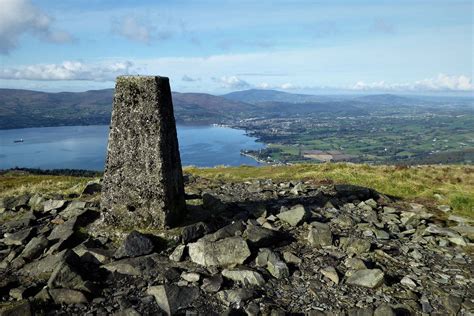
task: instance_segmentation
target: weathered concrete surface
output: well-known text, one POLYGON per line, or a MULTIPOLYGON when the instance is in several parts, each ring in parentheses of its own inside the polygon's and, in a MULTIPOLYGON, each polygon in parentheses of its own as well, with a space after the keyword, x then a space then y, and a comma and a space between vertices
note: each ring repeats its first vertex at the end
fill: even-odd
POLYGON ((181 163, 169 81, 167 77, 144 76, 119 76, 116 82, 114 101, 107 153, 107 159, 103 183, 101 206, 105 208, 104 219, 107 224, 135 227, 159 227, 172 226, 177 223, 185 210, 184 190, 181 163))

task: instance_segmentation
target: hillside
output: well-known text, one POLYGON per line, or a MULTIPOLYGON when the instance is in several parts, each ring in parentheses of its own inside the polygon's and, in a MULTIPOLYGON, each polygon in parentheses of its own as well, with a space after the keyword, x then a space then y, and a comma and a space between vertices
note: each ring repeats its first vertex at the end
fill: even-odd
POLYGON ((186 212, 172 228, 125 226, 104 221, 104 210, 100 204, 102 183, 89 177, 39 175, 17 170, 0 175, 0 281, 0 314, 5 315, 97 315, 110 314, 123 315, 198 314, 202 315, 243 314, 258 315, 309 314, 362 315, 419 315, 428 310, 444 315, 458 315, 471 311, 474 226, 467 216, 472 215, 473 168, 452 166, 413 168, 373 167, 363 165, 327 164, 318 166, 298 165, 285 167, 185 169, 186 212), (455 209, 444 205, 448 200, 455 209), (368 187, 352 184, 370 183, 368 187))
POLYGON ((316 95, 297 94, 289 93, 275 90, 259 89, 248 89, 250 90, 237 91, 222 95, 222 97, 230 100, 254 104, 265 102, 276 102, 299 103, 320 101, 326 99, 325 97, 315 96, 316 95))
MULTIPOLYGON (((26 90, 0 89, 0 129, 51 126, 76 125, 88 125, 109 124, 113 99, 113 89, 95 90, 74 93, 72 92, 50 93, 26 90)), ((252 106, 241 102, 232 101, 213 95, 201 93, 178 93, 174 92, 173 98, 176 120, 182 123, 190 122, 195 123, 218 123, 227 117, 238 115, 242 112, 249 112, 252 106)))
MULTIPOLYGON (((278 181, 305 180, 315 181, 319 183, 344 183, 369 187, 381 192, 410 201, 420 201, 427 202, 432 205, 449 205, 455 214, 474 218, 474 167, 468 165, 464 166, 448 165, 440 166, 434 165, 414 166, 410 167, 337 163, 328 163, 324 164, 297 164, 289 166, 237 167, 226 167, 204 168, 186 167, 184 171, 193 176, 201 177, 209 181, 221 181, 236 182, 253 181, 271 178, 278 181)), ((54 193, 70 194, 79 193, 85 183, 93 178, 92 176, 78 177, 78 173, 74 171, 75 177, 59 175, 68 173, 54 170, 53 175, 36 174, 17 172, 0 175, 0 197, 22 194, 27 192, 54 193)))

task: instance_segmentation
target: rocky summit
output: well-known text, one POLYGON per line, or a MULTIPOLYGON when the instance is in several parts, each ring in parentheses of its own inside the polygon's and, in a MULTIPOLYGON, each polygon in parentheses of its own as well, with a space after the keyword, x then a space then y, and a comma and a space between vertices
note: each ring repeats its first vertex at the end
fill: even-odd
POLYGON ((235 183, 204 179, 187 175, 185 181, 187 211, 177 228, 148 227, 145 231, 103 225, 98 202, 101 198, 99 181, 94 184, 95 189, 80 196, 21 195, 0 199, 0 315, 154 315, 167 314, 208 315, 231 314, 254 315, 474 315, 473 228, 468 221, 454 220, 435 207, 410 203, 361 187, 346 185, 323 185, 311 182, 276 182, 269 180, 235 183))

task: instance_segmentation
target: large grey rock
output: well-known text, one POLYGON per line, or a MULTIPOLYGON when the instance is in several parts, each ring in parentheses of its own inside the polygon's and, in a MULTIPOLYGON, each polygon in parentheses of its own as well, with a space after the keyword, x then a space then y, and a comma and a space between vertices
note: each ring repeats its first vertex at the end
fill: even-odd
POLYGON ((225 269, 222 271, 222 275, 226 278, 240 283, 244 285, 251 285, 262 286, 265 284, 265 280, 263 278, 260 273, 247 269, 225 269))
POLYGON ((102 188, 102 186, 100 182, 100 180, 95 180, 87 183, 81 194, 82 195, 92 195, 101 192, 102 188))
POLYGON ((115 258, 134 257, 150 254, 153 250, 154 246, 152 241, 144 235, 136 231, 132 231, 125 239, 114 255, 115 258))
POLYGON ((68 289, 64 289, 60 288, 62 289, 51 289, 50 288, 49 293, 54 302, 58 304, 84 304, 88 302, 88 301, 85 295, 81 292, 76 290, 68 289))
POLYGON ((147 291, 148 294, 154 296, 155 300, 158 305, 163 311, 169 315, 174 315, 180 310, 189 307, 199 295, 199 289, 196 287, 180 287, 175 285, 171 285, 165 284, 166 285, 153 286, 149 287, 147 291))
POLYGON ((47 256, 39 260, 34 261, 25 265, 21 270, 21 274, 26 275, 30 277, 39 279, 44 280, 48 280, 54 269, 62 262, 66 262, 72 265, 79 265, 80 259, 74 251, 67 249, 56 254, 47 256))
POLYGON ((243 234, 243 236, 250 245, 256 247, 265 247, 271 245, 275 243, 277 238, 277 233, 273 230, 258 226, 254 225, 248 225, 246 229, 243 234))
POLYGON ((4 235, 3 242, 6 245, 21 245, 25 244, 29 241, 29 237, 31 236, 33 232, 33 228, 27 228, 20 231, 13 233, 7 233, 4 235))
POLYGON ((325 224, 326 223, 313 222, 311 224, 307 239, 312 246, 319 247, 323 247, 332 245, 332 233, 330 228, 329 225, 325 224))
POLYGON ((277 215, 278 218, 283 221, 291 225, 292 226, 296 226, 300 224, 307 218, 308 214, 304 206, 299 204, 294 206, 290 209, 288 211, 284 211, 278 214, 277 215))
POLYGON ((250 289, 242 288, 237 289, 227 290, 226 290, 218 292, 217 295, 218 299, 221 300, 224 304, 228 306, 233 305, 240 305, 240 303, 249 299, 253 297, 254 295, 254 291, 250 289))
POLYGON ((128 258, 114 261, 101 266, 108 271, 127 275, 142 276, 147 276, 159 274, 163 272, 165 265, 168 260, 161 256, 157 254, 152 254, 148 255, 134 258, 128 258))
POLYGON ((145 76, 123 76, 117 77, 107 153, 107 159, 103 182, 101 206, 107 209, 104 219, 107 224, 131 227, 156 227, 173 226, 182 218, 185 210, 184 187, 175 121, 173 109, 169 79, 165 77, 145 76))
POLYGON ((215 241, 229 237, 233 237, 238 235, 240 236, 243 232, 245 228, 243 221, 240 220, 228 225, 227 225, 222 228, 211 234, 206 235, 199 240, 202 241, 215 241))
POLYGON ((340 239, 340 246, 349 254, 360 254, 365 253, 369 251, 371 247, 371 243, 370 240, 368 240, 360 238, 352 237, 343 237, 341 238, 340 239))
POLYGON ((48 246, 49 242, 46 237, 45 238, 42 234, 41 236, 32 238, 25 247, 20 256, 25 259, 27 260, 31 260, 36 258, 43 253, 43 252, 46 248, 48 246))
POLYGON ((89 292, 93 289, 92 288, 89 282, 84 280, 80 274, 77 268, 74 267, 66 262, 62 262, 57 266, 56 266, 48 282, 48 288, 67 288, 72 289, 89 292))
POLYGON ((262 267, 266 267, 272 276, 278 279, 284 278, 289 276, 289 269, 285 262, 281 260, 279 256, 268 248, 261 248, 255 260, 256 266, 262 267))
POLYGON ((370 288, 375 288, 379 286, 383 283, 384 279, 384 273, 379 269, 362 269, 353 272, 348 278, 346 282, 351 285, 355 285, 370 288))
POLYGON ((18 210, 22 207, 23 207, 27 206, 29 201, 30 197, 29 195, 22 195, 18 196, 1 198, 0 201, 0 209, 18 210))
POLYGON ((181 236, 183 244, 184 243, 188 243, 196 240, 202 237, 206 234, 208 234, 211 230, 209 226, 205 223, 203 222, 199 222, 194 224, 186 226, 182 229, 181 236))
POLYGON ((219 291, 222 285, 223 281, 222 275, 221 274, 217 274, 208 278, 204 278, 202 284, 201 288, 206 292, 211 293, 215 293, 219 291))
POLYGON ((44 202, 44 207, 43 211, 45 212, 49 212, 56 209, 60 209, 64 207, 67 202, 68 201, 62 200, 51 200, 51 199, 44 202))
POLYGON ((229 266, 243 263, 251 254, 247 244, 241 237, 229 237, 214 242, 210 241, 199 240, 198 242, 188 244, 188 252, 192 262, 194 262, 204 266, 229 266))

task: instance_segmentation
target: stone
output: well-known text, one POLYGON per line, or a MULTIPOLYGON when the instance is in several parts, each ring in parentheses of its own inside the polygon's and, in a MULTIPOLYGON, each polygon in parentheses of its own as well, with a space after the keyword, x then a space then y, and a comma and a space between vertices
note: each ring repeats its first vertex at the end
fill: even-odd
POLYGON ((0 316, 29 316, 34 315, 32 312, 30 303, 29 302, 25 300, 20 302, 16 304, 8 304, 8 305, 4 307, 0 307, 0 316))
POLYGON ((372 198, 365 201, 366 206, 367 205, 374 209, 377 208, 378 205, 377 202, 373 199, 372 198))
POLYGON ((34 194, 30 199, 28 203, 28 205, 32 210, 39 211, 43 209, 43 204, 45 200, 41 195, 37 194, 34 194))
POLYGON ((325 224, 326 223, 313 222, 311 224, 307 239, 312 246, 322 248, 320 247, 331 246, 332 244, 332 234, 329 225, 325 224))
POLYGON ((74 217, 61 224, 57 224, 53 229, 47 238, 48 240, 53 241, 60 241, 58 240, 64 241, 72 237, 74 234, 77 223, 77 217, 74 217))
POLYGON ((229 237, 213 242, 200 240, 194 243, 188 244, 188 251, 191 261, 204 266, 229 266, 243 263, 251 254, 247 244, 242 237, 229 237))
POLYGON ((363 239, 354 237, 343 237, 341 238, 340 239, 340 244, 341 248, 345 250, 348 254, 356 254, 356 255, 364 253, 369 252, 371 247, 371 243, 370 240, 363 239))
POLYGON ((267 269, 274 278, 280 279, 289 277, 290 274, 288 266, 283 261, 279 260, 269 260, 267 264, 267 269))
POLYGON ((9 296, 16 300, 21 300, 26 298, 25 296, 26 288, 22 287, 17 287, 19 288, 14 288, 9 291, 9 296))
POLYGON ((60 288, 62 289, 49 289, 49 293, 54 302, 58 304, 84 304, 88 303, 88 301, 86 297, 82 292, 75 290, 70 289, 66 289, 60 288))
POLYGON ((353 272, 347 279, 346 283, 352 285, 360 286, 370 288, 375 288, 379 286, 383 283, 384 279, 384 273, 379 269, 364 269, 358 270, 353 272))
POLYGON ((337 285, 338 283, 339 285, 339 276, 335 268, 331 266, 325 268, 322 268, 320 271, 323 275, 337 285))
POLYGON ((283 258, 285 261, 286 262, 292 264, 299 264, 303 261, 301 259, 292 253, 287 251, 286 251, 284 252, 283 253, 283 258))
POLYGON ((234 305, 240 305, 240 303, 249 299, 253 297, 254 295, 254 291, 249 289, 241 288, 237 289, 231 290, 226 290, 218 292, 217 295, 218 299, 222 301, 225 305, 229 306, 234 305))
POLYGON ((116 81, 114 101, 111 121, 106 164, 102 186, 101 205, 105 209, 104 220, 106 224, 130 227, 160 227, 175 226, 184 216, 186 206, 182 171, 171 92, 168 78, 155 76, 119 76, 116 81))
POLYGON ((25 194, 23 195, 10 197, 0 198, 0 207, 1 209, 17 211, 21 208, 27 206, 30 198, 30 196, 25 194))
POLYGON ((276 215, 280 220, 289 224, 294 227, 297 226, 306 220, 308 214, 304 206, 299 204, 294 206, 290 209, 286 211, 280 212, 280 213, 276 215))
POLYGON ((99 248, 93 248, 89 247, 84 244, 79 244, 81 245, 76 246, 73 250, 77 255, 81 257, 81 261, 97 264, 104 264, 109 261, 112 256, 112 252, 110 250, 99 248))
POLYGON ((157 304, 163 311, 169 315, 174 315, 180 310, 189 307, 199 295, 199 289, 196 287, 180 287, 175 285, 165 284, 166 285, 153 286, 149 287, 146 294, 152 295, 155 299, 157 304))
POLYGON ((185 245, 178 245, 171 254, 170 253, 169 259, 173 261, 178 262, 182 261, 186 247, 185 245))
POLYGON ((102 188, 102 185, 100 184, 100 180, 95 180, 87 183, 81 194, 82 195, 92 195, 101 192, 102 188))
POLYGON ((127 275, 138 276, 146 276, 155 275, 164 272, 163 268, 167 259, 160 256, 156 254, 152 254, 133 258, 127 258, 115 261, 102 265, 103 268, 111 272, 127 275))
POLYGON ((68 204, 68 205, 60 214, 61 218, 63 218, 67 220, 79 215, 83 212, 86 207, 87 203, 82 201, 73 201, 68 204))
POLYGON ((261 249, 260 249, 257 256, 255 260, 255 263, 257 267, 266 267, 269 261, 278 261, 279 259, 278 255, 271 250, 267 248, 263 248, 261 249))
POLYGON ((455 226, 450 228, 455 231, 461 235, 461 236, 465 237, 471 241, 472 242, 474 242, 474 226, 467 225, 464 225, 460 226, 455 226))
POLYGON ((194 224, 186 226, 182 229, 181 236, 182 242, 185 243, 193 242, 207 234, 211 231, 210 227, 205 223, 203 222, 199 222, 194 224))
POLYGON ((200 274, 195 272, 184 272, 181 274, 181 278, 186 281, 189 282, 198 282, 200 279, 200 274))
POLYGON ((204 278, 202 284, 201 288, 206 292, 211 293, 215 293, 219 291, 222 285, 223 281, 222 275, 218 274, 215 275, 208 278, 204 278))
POLYGON ((409 277, 408 276, 404 276, 401 280, 400 283, 405 286, 411 290, 415 290, 417 287, 416 283, 409 277))
POLYGON ((49 243, 48 239, 42 235, 41 236, 32 238, 25 247, 20 255, 20 256, 26 260, 30 261, 36 258, 44 252, 44 251, 47 247, 49 243))
POLYGON ((51 199, 44 202, 44 205, 43 212, 48 213, 46 212, 51 212, 52 210, 56 210, 61 209, 64 207, 67 202, 68 201, 62 200, 53 200, 51 199))
POLYGON ((153 251, 154 247, 153 242, 146 236, 137 231, 132 231, 124 240, 120 247, 117 250, 113 256, 118 259, 122 258, 131 257, 136 257, 145 255, 149 254, 153 251))
POLYGON ((271 245, 275 243, 277 238, 277 233, 270 229, 253 225, 248 225, 246 229, 243 234, 244 239, 247 241, 250 246, 257 247, 265 247, 271 245))
POLYGON ((375 310, 373 316, 396 316, 396 313, 390 305, 386 304, 380 304, 375 310))
POLYGON ((231 270, 227 269, 222 270, 222 275, 226 278, 242 284, 245 286, 251 285, 262 286, 265 284, 265 281, 261 275, 257 272, 247 269, 235 269, 231 270))
POLYGON ((13 233, 7 233, 4 235, 3 242, 6 245, 13 245, 20 246, 24 244, 26 244, 33 232, 33 228, 27 228, 20 231, 13 233))
POLYGON ((74 266, 79 264, 80 259, 74 251, 67 249, 53 255, 47 256, 39 260, 36 260, 27 264, 22 268, 21 273, 26 275, 30 277, 36 278, 42 280, 48 280, 50 277, 54 269, 62 262, 66 262, 74 266))
POLYGON ((79 273, 77 268, 72 266, 66 262, 62 262, 57 266, 56 266, 50 277, 48 281, 48 286, 50 289, 57 288, 66 288, 71 289, 88 292, 91 292, 92 288, 89 282, 85 281, 79 273))
POLYGON ((360 270, 365 269, 367 268, 363 260, 362 260, 358 258, 347 258, 344 263, 344 264, 348 269, 355 270, 360 270))
POLYGON ((239 220, 231 224, 227 225, 222 228, 211 234, 206 235, 199 240, 200 241, 212 241, 212 242, 220 240, 228 237, 241 236, 245 228, 243 221, 239 220))
POLYGON ((461 236, 458 236, 454 237, 448 237, 449 242, 451 242, 453 244, 460 246, 466 246, 467 244, 463 237, 461 236))

